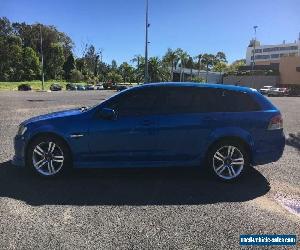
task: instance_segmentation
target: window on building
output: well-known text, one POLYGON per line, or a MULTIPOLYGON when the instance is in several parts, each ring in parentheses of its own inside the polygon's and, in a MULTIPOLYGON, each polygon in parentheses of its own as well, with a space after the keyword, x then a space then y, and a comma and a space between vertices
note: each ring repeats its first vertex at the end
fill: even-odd
POLYGON ((273 54, 272 53, 271 58, 276 59, 274 58, 279 58, 279 54, 273 54))
POLYGON ((270 55, 255 55, 255 59, 270 59, 270 55))

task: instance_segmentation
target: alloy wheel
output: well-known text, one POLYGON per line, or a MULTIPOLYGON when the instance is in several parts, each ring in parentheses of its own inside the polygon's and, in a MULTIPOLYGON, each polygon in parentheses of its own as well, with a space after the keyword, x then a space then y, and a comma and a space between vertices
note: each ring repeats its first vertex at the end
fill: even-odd
POLYGON ((216 174, 221 178, 226 180, 230 180, 236 178, 242 171, 244 167, 245 161, 244 157, 240 150, 237 147, 229 145, 230 146, 223 146, 217 150, 213 156, 213 168, 216 174))
POLYGON ((63 152, 59 146, 50 140, 49 142, 42 142, 35 146, 33 150, 32 159, 32 161, 33 165, 37 172, 43 175, 48 176, 54 175, 58 173, 61 169, 64 163, 64 156, 63 152))

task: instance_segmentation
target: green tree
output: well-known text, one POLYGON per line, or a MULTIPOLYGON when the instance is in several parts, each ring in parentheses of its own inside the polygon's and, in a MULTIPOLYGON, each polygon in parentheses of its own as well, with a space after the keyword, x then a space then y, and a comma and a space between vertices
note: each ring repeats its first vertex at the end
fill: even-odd
POLYGON ((216 62, 216 58, 215 55, 211 54, 206 54, 206 53, 202 55, 201 63, 205 65, 206 71, 206 83, 208 80, 208 72, 215 63, 216 62))
POLYGON ((83 65, 85 66, 85 69, 83 71, 86 78, 97 77, 99 73, 98 71, 99 67, 100 59, 100 52, 97 51, 94 45, 88 45, 87 43, 83 58, 85 62, 83 65))
POLYGON ((124 62, 119 66, 119 70, 118 70, 122 76, 123 77, 123 81, 126 82, 130 82, 130 83, 134 81, 135 77, 135 69, 126 62, 124 62))
POLYGON ((114 71, 112 71, 108 73, 107 76, 107 80, 112 82, 114 83, 118 83, 122 82, 122 76, 116 72, 114 71))
MULTIPOLYGON (((148 61, 148 68, 149 78, 149 82, 156 82, 167 81, 169 77, 169 70, 158 57, 150 57, 148 61)), ((138 75, 140 78, 141 79, 143 78, 145 62, 144 57, 141 61, 139 70, 138 75)))
POLYGON ((222 62, 227 63, 227 61, 226 56, 224 52, 219 51, 219 53, 218 51, 215 57, 216 61, 218 62, 222 62))
POLYGON ((173 81, 173 77, 174 67, 175 67, 177 62, 178 62, 178 55, 175 50, 174 52, 172 49, 168 48, 168 49, 165 55, 164 55, 162 60, 167 64, 170 69, 170 80, 173 81))
POLYGON ((81 73, 82 72, 76 69, 72 69, 74 70, 71 70, 70 75, 70 80, 73 82, 81 82, 84 78, 83 74, 81 73))
POLYGON ((117 71, 118 68, 116 60, 112 60, 111 65, 111 69, 115 71, 117 71))
POLYGON ((140 55, 135 55, 131 60, 132 63, 137 63, 136 68, 139 68, 140 62, 142 58, 142 56, 140 55))
POLYGON ((195 82, 196 82, 200 83, 205 82, 205 81, 206 80, 201 77, 195 77, 190 81, 195 82))
POLYGON ((45 65, 45 69, 46 73, 45 75, 47 79, 61 79, 62 73, 63 73, 64 57, 63 47, 58 43, 53 43, 55 44, 51 44, 47 52, 46 56, 45 65))
POLYGON ((189 67, 190 71, 190 79, 192 82, 193 76, 193 70, 194 62, 192 57, 190 55, 186 65, 188 69, 189 67))
POLYGON ((220 61, 218 62, 214 65, 213 70, 220 73, 220 80, 221 78, 221 74, 225 72, 227 69, 227 64, 224 62, 220 61))
POLYGON ((189 57, 188 53, 184 51, 180 48, 178 48, 177 50, 176 48, 176 53, 180 61, 180 82, 184 81, 184 69, 189 58, 189 57))
POLYGON ((229 65, 228 70, 228 72, 237 72, 240 66, 245 66, 246 64, 246 60, 244 59, 240 59, 233 62, 233 63, 229 65))
POLYGON ((71 53, 68 57, 66 61, 63 66, 64 74, 65 72, 65 79, 68 80, 69 80, 71 75, 71 71, 76 68, 75 61, 73 54, 71 53))
POLYGON ((27 47, 23 49, 22 64, 22 74, 21 76, 22 80, 32 80, 37 79, 40 74, 40 65, 39 58, 37 54, 32 48, 28 47, 27 47))
POLYGON ((196 60, 197 60, 196 67, 198 70, 198 77, 200 77, 200 72, 202 64, 201 66, 201 64, 202 54, 199 54, 193 58, 196 60))

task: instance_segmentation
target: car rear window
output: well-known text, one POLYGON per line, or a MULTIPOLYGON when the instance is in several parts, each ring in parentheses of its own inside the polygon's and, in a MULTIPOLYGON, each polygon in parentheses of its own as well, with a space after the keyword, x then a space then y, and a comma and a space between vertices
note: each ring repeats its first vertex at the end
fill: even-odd
POLYGON ((250 95, 245 92, 233 91, 221 89, 208 88, 180 87, 168 88, 167 93, 164 94, 166 101, 164 109, 165 113, 171 114, 174 113, 191 113, 214 112, 239 112, 256 111, 261 110, 260 106, 250 95))

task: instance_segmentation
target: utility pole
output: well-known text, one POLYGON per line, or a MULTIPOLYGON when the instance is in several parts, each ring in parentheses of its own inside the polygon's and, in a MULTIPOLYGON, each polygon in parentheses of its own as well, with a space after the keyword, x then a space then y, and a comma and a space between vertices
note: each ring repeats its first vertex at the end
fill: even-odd
POLYGON ((149 26, 148 19, 148 0, 146 0, 146 18, 145 29, 146 27, 145 33, 146 31, 145 36, 145 66, 144 79, 144 83, 148 83, 149 79, 148 68, 148 29, 150 25, 149 26))
POLYGON ((42 49, 43 44, 42 31, 42 27, 41 27, 42 25, 40 24, 40 45, 41 49, 40 50, 41 54, 41 58, 42 74, 42 90, 44 90, 44 64, 43 51, 43 47, 42 49))
POLYGON ((252 56, 253 54, 252 63, 252 72, 254 70, 255 62, 255 56, 256 42, 256 29, 259 27, 257 26, 252 27, 254 28, 254 38, 253 51, 252 56))

